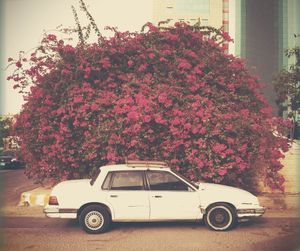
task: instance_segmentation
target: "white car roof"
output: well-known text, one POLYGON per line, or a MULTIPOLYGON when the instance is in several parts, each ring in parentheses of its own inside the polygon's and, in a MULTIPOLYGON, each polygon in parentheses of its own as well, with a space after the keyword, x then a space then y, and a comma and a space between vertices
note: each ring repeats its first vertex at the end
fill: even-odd
POLYGON ((117 164, 113 165, 106 165, 99 168, 103 171, 117 171, 134 170, 149 170, 147 169, 154 170, 170 170, 170 167, 165 166, 161 165, 146 165, 140 164, 134 165, 120 164, 117 164))

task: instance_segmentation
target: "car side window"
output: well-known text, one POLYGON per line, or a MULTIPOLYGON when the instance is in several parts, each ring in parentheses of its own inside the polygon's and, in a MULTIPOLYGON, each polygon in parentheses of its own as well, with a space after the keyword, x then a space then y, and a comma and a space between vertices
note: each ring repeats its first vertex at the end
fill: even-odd
POLYGON ((106 177, 103 183, 102 188, 104 190, 108 190, 109 188, 110 183, 112 175, 112 172, 109 172, 106 177))
POLYGON ((147 171, 147 176, 150 188, 150 190, 158 190, 177 191, 189 191, 189 189, 188 185, 183 182, 175 176, 168 172, 158 171, 147 171))
POLYGON ((144 190, 143 173, 139 171, 138 171, 118 171, 113 173, 112 181, 110 190, 144 190))

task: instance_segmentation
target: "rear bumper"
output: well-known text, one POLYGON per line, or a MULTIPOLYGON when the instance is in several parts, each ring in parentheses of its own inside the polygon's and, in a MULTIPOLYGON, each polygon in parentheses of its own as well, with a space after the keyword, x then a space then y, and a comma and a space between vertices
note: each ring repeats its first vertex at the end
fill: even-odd
POLYGON ((47 217, 52 218, 69 218, 73 219, 77 218, 77 209, 62 209, 55 207, 45 207, 43 211, 47 217))
POLYGON ((266 211, 266 208, 264 207, 258 207, 256 208, 249 208, 237 209, 237 214, 238 218, 243 218, 258 217, 262 216, 266 211))

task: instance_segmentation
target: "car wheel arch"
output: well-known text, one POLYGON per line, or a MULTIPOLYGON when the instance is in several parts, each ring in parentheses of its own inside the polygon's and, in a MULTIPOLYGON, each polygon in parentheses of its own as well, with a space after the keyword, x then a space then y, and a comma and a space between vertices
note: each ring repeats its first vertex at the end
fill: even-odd
POLYGON ((237 212, 236 207, 232 204, 227 202, 223 202, 219 201, 221 202, 215 202, 208 205, 205 210, 204 217, 204 221, 205 223, 210 229, 218 231, 226 231, 232 229, 235 225, 236 227, 237 219, 237 212), (228 222, 225 220, 224 222, 224 217, 221 223, 225 223, 225 226, 218 226, 218 222, 215 222, 214 218, 209 218, 211 217, 211 213, 216 210, 220 210, 221 209, 226 215, 226 210, 227 212, 228 217, 229 215, 228 222))
POLYGON ((110 208, 106 204, 97 202, 91 202, 87 203, 83 205, 78 209, 77 214, 77 216, 78 220, 81 213, 86 207, 94 205, 92 206, 100 206, 104 208, 109 214, 112 220, 112 212, 110 208))
POLYGON ((237 210, 235 205, 231 203, 224 201, 217 201, 219 202, 214 202, 210 204, 207 205, 205 209, 206 214, 208 212, 206 211, 213 207, 220 204, 225 204, 230 207, 232 208, 232 211, 233 209, 235 213, 236 211, 237 210))

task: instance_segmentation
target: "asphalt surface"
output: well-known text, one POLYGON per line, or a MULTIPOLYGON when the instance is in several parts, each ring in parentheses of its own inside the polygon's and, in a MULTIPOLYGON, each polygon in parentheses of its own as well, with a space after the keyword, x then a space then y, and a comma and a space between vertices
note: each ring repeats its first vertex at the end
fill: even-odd
POLYGON ((20 200, 20 196, 22 192, 30 190, 36 188, 40 186, 40 184, 34 184, 33 180, 29 180, 25 175, 24 173, 24 169, 12 170, 8 170, 2 169, 4 170, 0 170, 0 181, 1 191, 3 199, 4 205, 9 206, 16 206, 20 200))
POLYGON ((226 232, 217 232, 208 230, 204 224, 200 223, 120 223, 113 224, 112 228, 106 234, 90 235, 85 233, 79 226, 76 220, 56 219, 25 217, 6 217, 1 228, 4 235, 4 245, 1 250, 9 251, 30 250, 51 250, 55 251, 66 250, 78 251, 87 250, 200 250, 208 250, 217 251, 221 250, 240 251, 283 251, 296 250, 299 225, 299 222, 294 218, 263 218, 257 219, 251 222, 240 224, 233 230, 226 232))
POLYGON ((76 220, 60 219, 50 219, 43 216, 42 207, 16 207, 21 192, 38 187, 25 177, 22 170, 15 171, 0 171, 0 180, 5 180, 5 195, 0 206, 12 209, 4 212, 0 218, 0 250, 7 251, 31 250, 38 251, 52 251, 114 250, 120 251, 125 250, 162 250, 175 251, 179 250, 222 251, 228 250, 233 251, 285 251, 300 250, 299 237, 300 222, 298 217, 290 217, 286 214, 267 214, 263 217, 249 222, 239 224, 234 230, 226 232, 217 232, 209 230, 203 223, 174 222, 170 223, 114 223, 109 232, 104 234, 92 235, 87 234, 81 229, 76 220))

